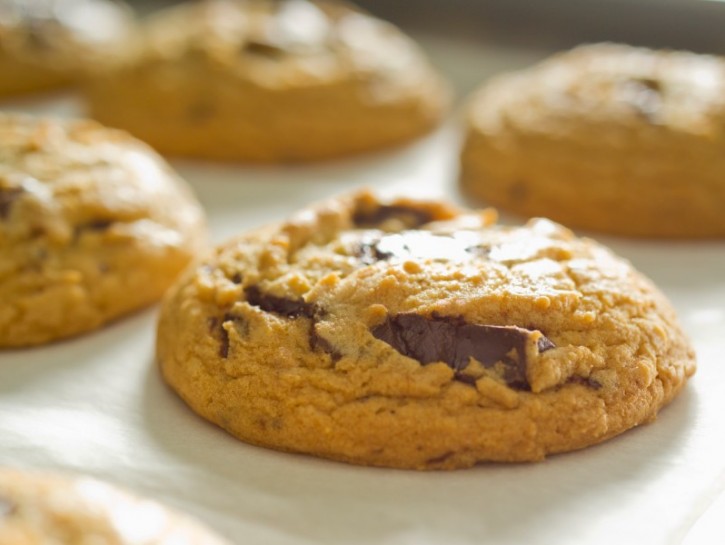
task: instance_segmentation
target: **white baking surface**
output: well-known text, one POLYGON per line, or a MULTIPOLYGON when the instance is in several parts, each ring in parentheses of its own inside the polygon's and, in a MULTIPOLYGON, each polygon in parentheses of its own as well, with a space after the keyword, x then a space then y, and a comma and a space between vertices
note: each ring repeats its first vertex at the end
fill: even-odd
MULTIPOLYGON (((723 543, 725 536, 725 350, 725 242, 681 243, 634 241, 599 237, 655 280, 673 302, 698 351, 699 372, 654 424, 634 429, 607 443, 533 464, 483 465, 463 471, 430 473, 357 467, 298 455, 280 453, 243 444, 192 413, 161 381, 153 357, 156 308, 146 310, 86 336, 40 348, 0 352, 0 464, 88 473, 171 504, 201 518, 236 544, 398 544, 678 544, 723 543)), ((216 242, 250 227, 279 219, 308 202, 365 185, 394 195, 441 196, 461 203, 455 184, 458 131, 452 124, 410 147, 364 158, 318 166, 259 168, 174 161, 174 165, 193 184, 208 213, 216 242)), ((425 43, 435 58, 465 91, 489 73, 524 65, 541 57, 543 52, 482 48, 429 37, 425 43)), ((15 103, 13 109, 69 114, 82 111, 73 96, 15 103)))

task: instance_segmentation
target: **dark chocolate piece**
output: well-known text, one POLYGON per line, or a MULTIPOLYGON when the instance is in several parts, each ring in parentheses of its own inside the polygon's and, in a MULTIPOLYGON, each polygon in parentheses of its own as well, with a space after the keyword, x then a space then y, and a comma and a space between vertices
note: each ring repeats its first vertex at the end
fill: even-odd
POLYGON ((313 318, 316 311, 315 305, 308 303, 303 300, 295 300, 264 293, 256 286, 248 286, 245 290, 247 301, 251 305, 256 306, 267 312, 271 312, 292 318, 302 317, 313 318))
POLYGON ((377 236, 366 236, 360 243, 356 253, 364 264, 369 265, 379 261, 414 259, 426 259, 462 262, 487 256, 489 249, 481 245, 475 235, 463 236, 467 233, 458 235, 436 234, 426 231, 412 230, 391 234, 384 234, 377 236))
POLYGON ((19 188, 0 188, 0 219, 5 219, 9 216, 11 207, 14 203, 25 191, 24 189, 17 187, 19 188))
POLYGON ((436 465, 441 463, 445 461, 455 454, 452 450, 434 458, 432 458, 425 461, 429 465, 436 465))
POLYGON ((79 229, 95 231, 103 231, 109 228, 114 222, 113 220, 105 219, 96 219, 82 224, 78 226, 79 229))
POLYGON ((590 377, 587 378, 576 375, 570 377, 567 381, 569 383, 580 384, 587 387, 591 388, 595 390, 599 390, 602 386, 601 383, 590 377))
POLYGON ((226 359, 229 354, 230 343, 229 338, 229 334, 227 330, 224 326, 224 324, 230 321, 238 321, 240 318, 230 313, 225 313, 221 319, 214 317, 208 318, 207 322, 210 333, 218 337, 220 342, 219 350, 218 352, 219 356, 226 359))
MULTIPOLYGON (((458 379, 472 358, 489 368, 500 362, 505 366, 504 379, 510 387, 528 390, 526 348, 531 339, 532 331, 514 326, 501 326, 469 324, 459 317, 448 317, 435 315, 427 317, 412 313, 402 313, 386 319, 383 323, 373 328, 371 332, 376 338, 387 343, 402 354, 417 360, 423 365, 435 362, 444 362, 454 370, 458 379)), ((554 346, 548 338, 543 343, 540 338, 537 342, 537 347, 547 349, 554 346)), ((467 376, 462 382, 470 383, 467 376)))
POLYGON ((246 53, 252 54, 274 59, 278 58, 286 54, 286 51, 278 45, 268 41, 249 39, 243 46, 243 52, 246 53))
POLYGON ((310 346, 313 351, 321 351, 329 355, 334 363, 342 359, 342 354, 334 348, 332 344, 318 334, 315 328, 315 323, 313 322, 310 327, 309 336, 310 346))
POLYGON ((362 228, 374 228, 391 219, 396 219, 400 221, 409 229, 414 229, 432 221, 434 218, 428 211, 413 207, 402 205, 382 205, 375 209, 371 210, 356 210, 351 218, 356 226, 362 228))

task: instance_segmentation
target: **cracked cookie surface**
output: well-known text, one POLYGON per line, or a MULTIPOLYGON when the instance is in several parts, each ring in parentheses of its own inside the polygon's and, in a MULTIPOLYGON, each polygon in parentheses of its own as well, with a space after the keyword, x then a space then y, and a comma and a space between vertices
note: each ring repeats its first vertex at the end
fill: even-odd
POLYGON ((7 545, 222 545, 227 543, 199 524, 152 501, 135 497, 110 485, 88 477, 75 477, 0 468, 0 543, 7 545))
POLYGON ((93 117, 105 123, 126 129, 164 153, 215 159, 276 162, 315 160, 395 146, 424 134, 438 123, 448 106, 448 90, 415 43, 394 26, 366 14, 345 3, 330 1, 282 0, 215 0, 207 2, 192 2, 160 12, 149 20, 137 47, 129 47, 126 56, 98 76, 87 88, 93 117))
POLYGON ((121 315, 154 302, 205 243, 206 233, 203 211, 190 190, 149 147, 121 132, 104 128, 94 122, 45 119, 3 113, 0 117, 0 347, 34 345, 92 330, 121 315))
POLYGON ((403 200, 384 203, 368 193, 331 200, 305 210, 285 222, 248 233, 221 246, 198 267, 187 271, 164 300, 158 331, 158 359, 165 379, 196 412, 249 443, 369 465, 423 469, 467 467, 482 461, 529 461, 596 443, 653 418, 695 371, 694 354, 668 302, 649 281, 605 248, 547 220, 533 220, 523 227, 499 227, 493 211, 462 211, 440 203, 403 200))
POLYGON ((671 237, 725 237, 725 153, 725 60, 718 57, 671 51, 658 51, 613 44, 595 44, 558 54, 534 67, 490 80, 470 100, 466 141, 461 158, 461 185, 468 194, 494 206, 528 216, 543 215, 571 226, 624 235, 671 237))

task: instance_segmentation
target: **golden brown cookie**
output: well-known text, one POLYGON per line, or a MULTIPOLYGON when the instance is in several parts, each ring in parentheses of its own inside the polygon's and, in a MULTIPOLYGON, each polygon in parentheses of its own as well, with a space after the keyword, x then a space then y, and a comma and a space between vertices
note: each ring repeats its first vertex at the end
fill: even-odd
POLYGON ((147 22, 144 41, 118 66, 97 78, 88 91, 92 115, 107 124, 128 130, 164 153, 219 159, 272 162, 316 160, 393 146, 421 135, 437 124, 447 107, 448 91, 417 46, 394 26, 358 11, 346 4, 332 1, 213 0, 206 2, 192 2, 163 11, 147 22))
POLYGON ((624 235, 675 237, 720 237, 725 235, 725 109, 725 60, 686 52, 656 51, 619 45, 600 44, 580 47, 558 55, 530 69, 491 80, 472 98, 468 115, 468 132, 462 156, 462 187, 469 194, 493 205, 524 215, 544 215, 573 226, 624 235))
POLYGON ((164 300, 158 332, 157 354, 165 379, 196 412, 247 442, 283 450, 307 453, 360 464, 422 469, 467 467, 482 461, 528 461, 594 444, 654 418, 660 408, 673 398, 695 369, 694 354, 664 296, 629 264, 591 240, 576 238, 570 231, 545 219, 533 220, 523 227, 497 227, 494 212, 457 210, 442 204, 401 200, 386 204, 365 193, 304 210, 287 222, 256 230, 224 244, 198 267, 187 271, 164 300))
POLYGON ((120 131, 107 129, 93 122, 44 119, 0 113, 0 347, 33 345, 91 330, 117 317, 156 301, 177 275, 203 246, 206 234, 202 210, 190 190, 150 148, 120 131))
POLYGON ((72 477, 0 468, 0 542, 4 545, 223 545, 227 543, 199 524, 152 501, 138 498, 102 482, 88 477, 72 477))
POLYGON ((100 64, 110 63, 120 48, 128 46, 125 42, 131 38, 134 29, 131 11, 119 2, 112 0, 0 0, 0 97, 60 87, 77 81, 100 64))

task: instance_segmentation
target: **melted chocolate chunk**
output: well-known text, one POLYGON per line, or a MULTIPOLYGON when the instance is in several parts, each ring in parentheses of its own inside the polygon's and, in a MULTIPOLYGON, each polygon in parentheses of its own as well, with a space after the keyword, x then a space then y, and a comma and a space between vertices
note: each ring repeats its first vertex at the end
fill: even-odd
POLYGON ((566 381, 569 383, 580 384, 587 387, 591 388, 595 390, 599 390, 602 386, 599 382, 592 378, 591 377, 587 378, 579 376, 572 376, 566 381))
POLYGON ((376 262, 388 260, 425 259, 462 262, 488 255, 488 248, 480 245, 480 239, 475 233, 463 232, 456 234, 445 234, 441 235, 423 231, 412 230, 391 234, 386 234, 374 237, 366 237, 360 244, 357 251, 357 255, 364 264, 370 265, 376 262))
POLYGON ((249 39, 243 46, 243 52, 246 53, 276 59, 286 54, 285 50, 278 45, 267 41, 249 39))
POLYGON ((0 219, 7 219, 10 213, 11 208, 14 203, 25 191, 23 188, 0 188, 0 219))
POLYGON ((226 359, 229 354, 230 345, 229 334, 224 324, 231 321, 236 322, 240 320, 240 318, 230 313, 225 313, 221 319, 214 317, 208 318, 207 322, 210 333, 218 337, 220 344, 218 352, 219 356, 226 359))
POLYGON ((315 305, 308 303, 303 300, 295 300, 264 293, 256 286, 250 286, 245 289, 245 293, 248 303, 261 309, 266 312, 271 312, 292 318, 302 317, 311 318, 315 317, 316 309, 315 305))
POLYGON ((369 228, 376 227, 389 220, 394 219, 398 220, 405 225, 406 228, 413 229, 430 222, 434 219, 431 213, 422 209, 401 205, 384 205, 372 210, 356 210, 352 218, 355 226, 362 228, 369 228))
POLYGON ((329 355, 334 363, 342 359, 342 354, 337 350, 334 347, 331 343, 319 335, 316 331, 314 322, 310 326, 309 336, 310 346, 313 351, 321 351, 329 355))
POLYGON ((429 459, 425 462, 430 465, 436 465, 444 462, 452 456, 454 455, 454 451, 449 451, 447 452, 434 458, 429 459))
POLYGON ((103 231, 108 229, 114 222, 113 220, 105 219, 95 219, 78 226, 79 229, 95 231, 103 231))
MULTIPOLYGON (((470 379, 461 373, 468 365, 471 357, 490 368, 500 361, 505 367, 504 378, 509 386, 519 389, 529 389, 526 374, 527 367, 526 348, 531 339, 532 331, 514 326, 498 326, 470 324, 457 317, 447 317, 435 315, 429 318, 413 313, 402 313, 388 318, 381 324, 373 328, 371 332, 376 338, 387 343, 402 354, 417 360, 423 365, 435 362, 445 362, 456 372, 456 379, 469 384, 470 379)), ((554 347, 550 340, 539 339, 536 347, 547 349, 554 347)))

